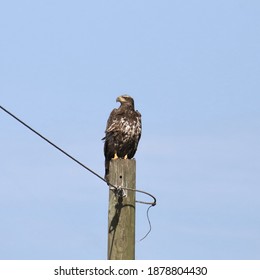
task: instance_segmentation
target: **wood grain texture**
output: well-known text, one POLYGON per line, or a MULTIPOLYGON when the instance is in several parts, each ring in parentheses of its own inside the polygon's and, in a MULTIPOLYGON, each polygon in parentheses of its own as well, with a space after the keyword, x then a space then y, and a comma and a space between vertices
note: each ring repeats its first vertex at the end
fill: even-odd
MULTIPOLYGON (((113 190, 109 190, 109 199, 108 222, 108 260, 131 260, 135 259, 135 191, 124 190, 125 196, 123 197, 117 196, 113 190)), ((136 189, 136 163, 135 159, 118 159, 116 160, 111 160, 109 169, 110 171, 110 183, 116 186, 127 187, 127 188, 136 189)))

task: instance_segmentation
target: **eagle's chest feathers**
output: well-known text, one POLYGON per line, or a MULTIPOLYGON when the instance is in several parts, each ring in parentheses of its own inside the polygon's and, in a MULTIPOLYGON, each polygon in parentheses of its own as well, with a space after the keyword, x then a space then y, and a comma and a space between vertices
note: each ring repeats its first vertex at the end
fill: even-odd
POLYGON ((122 117, 119 122, 119 126, 121 127, 121 131, 125 139, 125 141, 135 138, 140 135, 141 130, 140 125, 140 121, 136 118, 131 119, 133 118, 122 117))

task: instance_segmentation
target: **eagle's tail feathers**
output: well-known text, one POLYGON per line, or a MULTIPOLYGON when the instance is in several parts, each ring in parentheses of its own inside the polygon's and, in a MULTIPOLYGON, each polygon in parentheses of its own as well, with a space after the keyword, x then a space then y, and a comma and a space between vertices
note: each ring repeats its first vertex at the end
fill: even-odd
POLYGON ((109 166, 110 160, 107 160, 106 158, 105 163, 105 179, 109 184, 109 166))

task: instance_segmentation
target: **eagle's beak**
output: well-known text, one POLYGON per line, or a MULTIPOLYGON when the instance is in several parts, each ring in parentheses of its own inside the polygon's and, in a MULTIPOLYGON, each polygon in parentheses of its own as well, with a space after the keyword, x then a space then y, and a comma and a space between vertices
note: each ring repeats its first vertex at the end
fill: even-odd
POLYGON ((116 102, 121 102, 119 103, 124 102, 124 98, 122 96, 118 96, 120 97, 117 97, 116 102))

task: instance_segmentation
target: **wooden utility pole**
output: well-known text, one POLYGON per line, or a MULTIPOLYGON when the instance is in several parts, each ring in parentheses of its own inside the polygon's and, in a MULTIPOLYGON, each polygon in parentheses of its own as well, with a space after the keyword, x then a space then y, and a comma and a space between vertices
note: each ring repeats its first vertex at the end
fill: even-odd
MULTIPOLYGON (((116 194, 113 190, 109 190, 109 200, 108 223, 108 260, 135 260, 135 191, 126 190, 122 190, 121 194, 116 194)), ((109 174, 109 181, 112 185, 134 189, 136 189, 136 161, 133 159, 118 159, 110 161, 109 174)))

